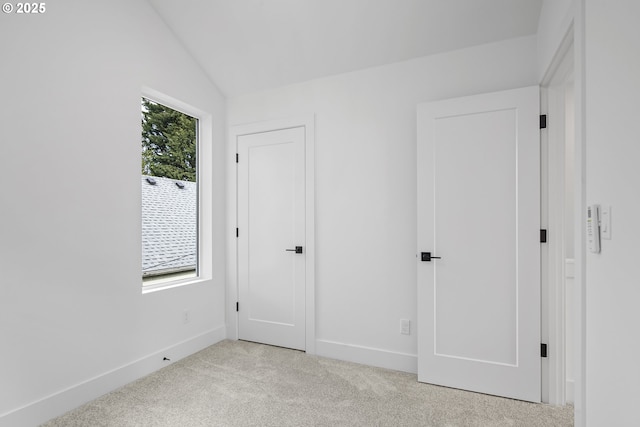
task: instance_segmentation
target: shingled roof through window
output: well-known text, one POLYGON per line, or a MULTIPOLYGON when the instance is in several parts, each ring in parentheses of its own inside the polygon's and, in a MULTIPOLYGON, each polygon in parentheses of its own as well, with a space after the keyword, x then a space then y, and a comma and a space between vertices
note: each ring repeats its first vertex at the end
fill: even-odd
POLYGON ((143 277, 160 275, 195 270, 197 253, 197 187, 195 182, 181 181, 160 177, 155 177, 151 180, 147 180, 150 176, 142 175, 141 179, 142 189, 142 265, 143 277))

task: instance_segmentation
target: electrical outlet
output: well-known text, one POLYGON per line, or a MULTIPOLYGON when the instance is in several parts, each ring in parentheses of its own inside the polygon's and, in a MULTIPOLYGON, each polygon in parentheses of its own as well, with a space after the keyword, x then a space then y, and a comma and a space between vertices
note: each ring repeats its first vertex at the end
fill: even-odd
POLYGON ((185 310, 183 313, 183 323, 186 324, 190 322, 191 318, 190 310, 185 310))
POLYGON ((401 319, 400 322, 400 333, 406 335, 410 335, 411 333, 411 324, 410 320, 406 319, 401 319))

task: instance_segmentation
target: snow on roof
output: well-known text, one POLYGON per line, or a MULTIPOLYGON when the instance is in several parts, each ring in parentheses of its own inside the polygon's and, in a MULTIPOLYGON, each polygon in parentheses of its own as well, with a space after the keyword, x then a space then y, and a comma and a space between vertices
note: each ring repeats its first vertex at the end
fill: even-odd
POLYGON ((194 270, 196 266, 197 244, 197 186, 195 182, 181 181, 167 178, 142 175, 141 179, 142 191, 142 266, 143 276, 149 276, 182 271, 194 270), (155 181, 153 186, 147 179, 155 181), (178 184, 184 184, 183 188, 179 188, 178 184))

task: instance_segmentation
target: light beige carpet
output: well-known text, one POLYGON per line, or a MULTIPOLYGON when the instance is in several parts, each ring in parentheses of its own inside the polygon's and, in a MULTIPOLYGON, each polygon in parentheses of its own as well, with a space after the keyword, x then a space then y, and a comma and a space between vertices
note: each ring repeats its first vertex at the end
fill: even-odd
POLYGON ((113 392, 97 399, 45 424, 49 427, 60 426, 181 426, 399 426, 573 426, 573 408, 529 403, 419 383, 415 375, 312 356, 296 351, 241 341, 223 341, 113 392))

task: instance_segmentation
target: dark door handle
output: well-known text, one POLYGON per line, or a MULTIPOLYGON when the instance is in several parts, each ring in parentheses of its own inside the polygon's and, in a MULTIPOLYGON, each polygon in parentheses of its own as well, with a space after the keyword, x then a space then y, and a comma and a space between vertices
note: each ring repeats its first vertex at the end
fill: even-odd
POLYGON ((433 256, 432 257, 431 252, 421 252, 421 261, 425 262, 429 262, 433 259, 441 259, 441 257, 437 256, 433 256))
POLYGON ((285 251, 291 251, 296 253, 297 254, 302 254, 303 252, 303 247, 301 246, 296 246, 295 249, 285 249, 285 251))

